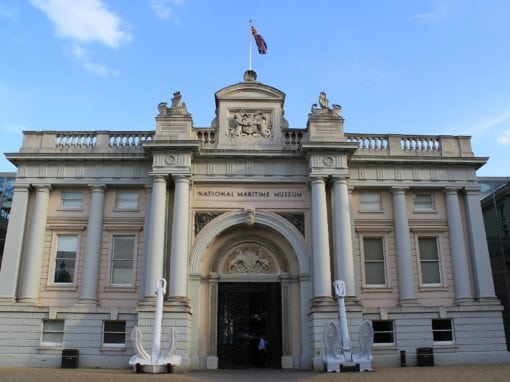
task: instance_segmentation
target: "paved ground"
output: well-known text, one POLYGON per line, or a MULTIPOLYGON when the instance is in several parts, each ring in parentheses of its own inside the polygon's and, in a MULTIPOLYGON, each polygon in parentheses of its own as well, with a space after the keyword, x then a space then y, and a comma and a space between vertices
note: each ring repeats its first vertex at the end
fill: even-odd
POLYGON ((510 381, 510 364, 497 364, 495 365, 485 365, 418 367, 398 368, 378 368, 372 372, 358 373, 327 374, 308 371, 292 371, 260 369, 255 370, 232 370, 196 371, 183 374, 161 374, 157 375, 135 374, 131 370, 77 369, 45 369, 23 368, 0 368, 0 382, 147 382, 203 382, 207 381, 216 382, 289 382, 293 381, 316 382, 329 382, 333 381, 344 382, 410 382, 501 382, 510 381))

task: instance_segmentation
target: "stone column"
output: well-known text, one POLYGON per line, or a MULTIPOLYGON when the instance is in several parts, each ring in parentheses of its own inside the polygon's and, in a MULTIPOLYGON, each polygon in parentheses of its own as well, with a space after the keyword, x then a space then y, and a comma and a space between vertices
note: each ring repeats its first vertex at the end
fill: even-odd
POLYGON ((189 196, 190 178, 186 176, 173 176, 175 187, 173 212, 172 231, 172 237, 170 263, 169 298, 175 300, 188 299, 187 287, 188 269, 188 253, 189 231, 189 196))
POLYGON ((328 225, 325 184, 324 180, 320 177, 311 177, 311 222, 313 273, 313 285, 314 297, 331 297, 331 290, 332 286, 331 279, 329 242, 328 225))
POLYGON ((452 260, 453 273, 455 288, 455 295, 457 303, 469 302, 473 299, 470 280, 470 273, 468 264, 464 233, 463 229, 464 225, 461 214, 459 202, 458 193, 456 189, 445 189, 447 213, 450 248, 450 252, 452 260))
POLYGON ((46 230, 49 196, 51 187, 48 185, 35 185, 36 191, 32 219, 28 226, 28 243, 26 253, 24 260, 24 273, 22 279, 20 294, 20 302, 34 303, 38 301, 41 279, 41 273, 42 259, 44 244, 44 238, 46 230))
POLYGON ((475 285, 475 298, 484 298, 495 299, 495 294, 494 285, 485 229, 480 201, 480 192, 477 187, 476 189, 466 189, 466 198, 465 203, 467 219, 467 225, 471 249, 472 260, 475 285))
POLYGON ((145 295, 145 286, 147 269, 148 247, 148 236, 150 228, 150 215, 152 195, 152 184, 146 186, 146 196, 145 207, 144 230, 143 255, 141 260, 140 279, 140 288, 139 295, 140 299, 143 299, 145 295))
POLYGON ((343 280, 346 285, 346 290, 347 296, 356 296, 355 284, 354 263, 352 236, 351 217, 350 211, 349 194, 347 184, 347 179, 335 178, 334 181, 333 204, 333 243, 335 266, 335 274, 337 280, 343 280))
POLYGON ((81 283, 81 288, 80 303, 91 303, 95 304, 97 300, 97 292, 102 235, 103 220, 104 212, 104 201, 105 185, 91 185, 91 196, 87 229, 87 235, 84 260, 83 277, 81 283))
POLYGON ((5 245, 3 254, 2 267, 0 271, 0 300, 4 300, 10 302, 14 302, 16 298, 16 293, 19 276, 20 265, 23 245, 25 226, 27 213, 29 194, 29 185, 20 185, 14 184, 13 189, 13 197, 9 223, 7 229, 5 245))
POLYGON ((395 240, 398 270, 399 289, 400 293, 399 301, 401 305, 412 304, 416 303, 415 285, 411 254, 411 249, 406 199, 406 190, 402 188, 392 188, 393 196, 393 210, 394 218, 395 240))
POLYGON ((149 299, 154 299, 157 282, 163 275, 165 234, 166 210, 167 184, 165 178, 160 175, 156 175, 153 180, 153 189, 150 207, 150 221, 146 238, 147 242, 147 251, 145 254, 145 281, 144 285, 145 289, 144 298, 149 299))

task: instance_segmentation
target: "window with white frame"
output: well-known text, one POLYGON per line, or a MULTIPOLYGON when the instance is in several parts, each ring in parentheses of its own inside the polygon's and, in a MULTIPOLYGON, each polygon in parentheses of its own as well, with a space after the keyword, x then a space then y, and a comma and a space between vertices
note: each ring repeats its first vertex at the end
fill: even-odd
POLYGON ((381 237, 363 237, 364 270, 365 282, 365 286, 385 286, 386 284, 385 255, 384 257, 384 239, 381 237))
POLYGON ((433 341, 436 343, 451 343, 454 341, 453 330, 453 324, 451 319, 432 319, 432 327, 433 341))
POLYGON ((359 196, 360 204, 360 211, 365 212, 382 211, 381 194, 378 192, 360 192, 359 196))
POLYGON ((441 271, 437 237, 419 237, 418 239, 421 274, 421 280, 422 284, 431 285, 437 285, 441 284, 441 271))
POLYGON ((77 256, 79 247, 79 236, 75 234, 57 234, 57 240, 55 258, 55 263, 53 282, 56 284, 69 284, 74 282, 77 256))
POLYGON ((41 345, 54 346, 58 346, 63 344, 64 328, 64 320, 52 319, 46 319, 42 321, 41 345))
POLYGON ((81 209, 83 206, 83 192, 81 191, 62 191, 61 195, 62 201, 62 208, 69 209, 81 209))
POLYGON ((394 320, 376 320, 372 321, 373 333, 373 344, 385 344, 387 345, 396 343, 395 342, 394 320))
POLYGON ((131 210, 137 210, 138 208, 138 192, 136 191, 118 191, 116 197, 116 209, 131 210))
POLYGON ((433 194, 431 193, 417 193, 415 194, 414 195, 414 210, 418 212, 430 211, 434 211, 434 203, 433 194))
POLYGON ((119 320, 104 320, 103 323, 103 346, 119 347, 125 345, 126 333, 126 322, 119 320))
POLYGON ((133 286, 134 284, 135 245, 135 235, 113 235, 112 240, 111 272, 111 286, 133 286))

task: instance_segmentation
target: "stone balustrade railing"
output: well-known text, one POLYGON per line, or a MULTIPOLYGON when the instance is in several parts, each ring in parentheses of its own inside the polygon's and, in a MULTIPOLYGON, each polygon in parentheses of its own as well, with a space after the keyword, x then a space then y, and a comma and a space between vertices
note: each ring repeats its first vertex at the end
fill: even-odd
MULTIPOLYGON (((49 131, 39 132, 25 131, 23 139, 23 143, 20 153, 57 153, 61 152, 76 153, 107 153, 126 152, 144 154, 143 144, 154 140, 154 131, 49 131)), ((470 141, 470 137, 445 135, 435 136, 422 135, 376 134, 368 134, 344 133, 345 142, 356 142, 359 146, 354 156, 378 156, 385 157, 400 156, 473 157, 470 141)), ((307 129, 287 129, 282 132, 282 146, 291 149, 298 149, 301 143, 307 139, 307 129)), ((212 128, 192 128, 203 148, 214 148, 216 144, 217 132, 212 128)))

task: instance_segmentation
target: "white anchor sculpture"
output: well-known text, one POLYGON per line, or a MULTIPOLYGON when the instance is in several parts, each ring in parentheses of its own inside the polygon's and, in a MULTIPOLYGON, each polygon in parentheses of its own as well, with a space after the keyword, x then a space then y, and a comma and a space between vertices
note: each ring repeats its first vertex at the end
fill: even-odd
POLYGON ((324 339, 326 347, 326 353, 323 357, 323 361, 327 372, 340 372, 342 367, 349 367, 361 371, 372 371, 371 362, 372 359, 371 350, 373 343, 373 329, 370 321, 365 320, 361 325, 359 334, 360 348, 360 353, 352 353, 352 344, 349 337, 344 299, 346 294, 345 282, 341 280, 336 280, 333 284, 338 305, 338 311, 340 326, 340 334, 335 323, 331 321, 327 324, 324 330, 324 339), (337 352, 337 346, 340 342, 340 353, 337 352))
POLYGON ((178 339, 178 335, 174 327, 170 328, 167 351, 161 354, 161 332, 163 313, 163 298, 167 283, 165 279, 161 278, 157 283, 156 296, 157 294, 155 315, 154 322, 154 332, 153 337, 152 350, 150 355, 143 347, 142 342, 142 332, 138 327, 134 327, 131 333, 131 338, 136 355, 131 357, 129 364, 133 366, 135 371, 139 372, 143 369, 144 372, 153 373, 158 373, 169 372, 173 366, 178 366, 181 362, 181 356, 175 354, 176 347, 178 339))

